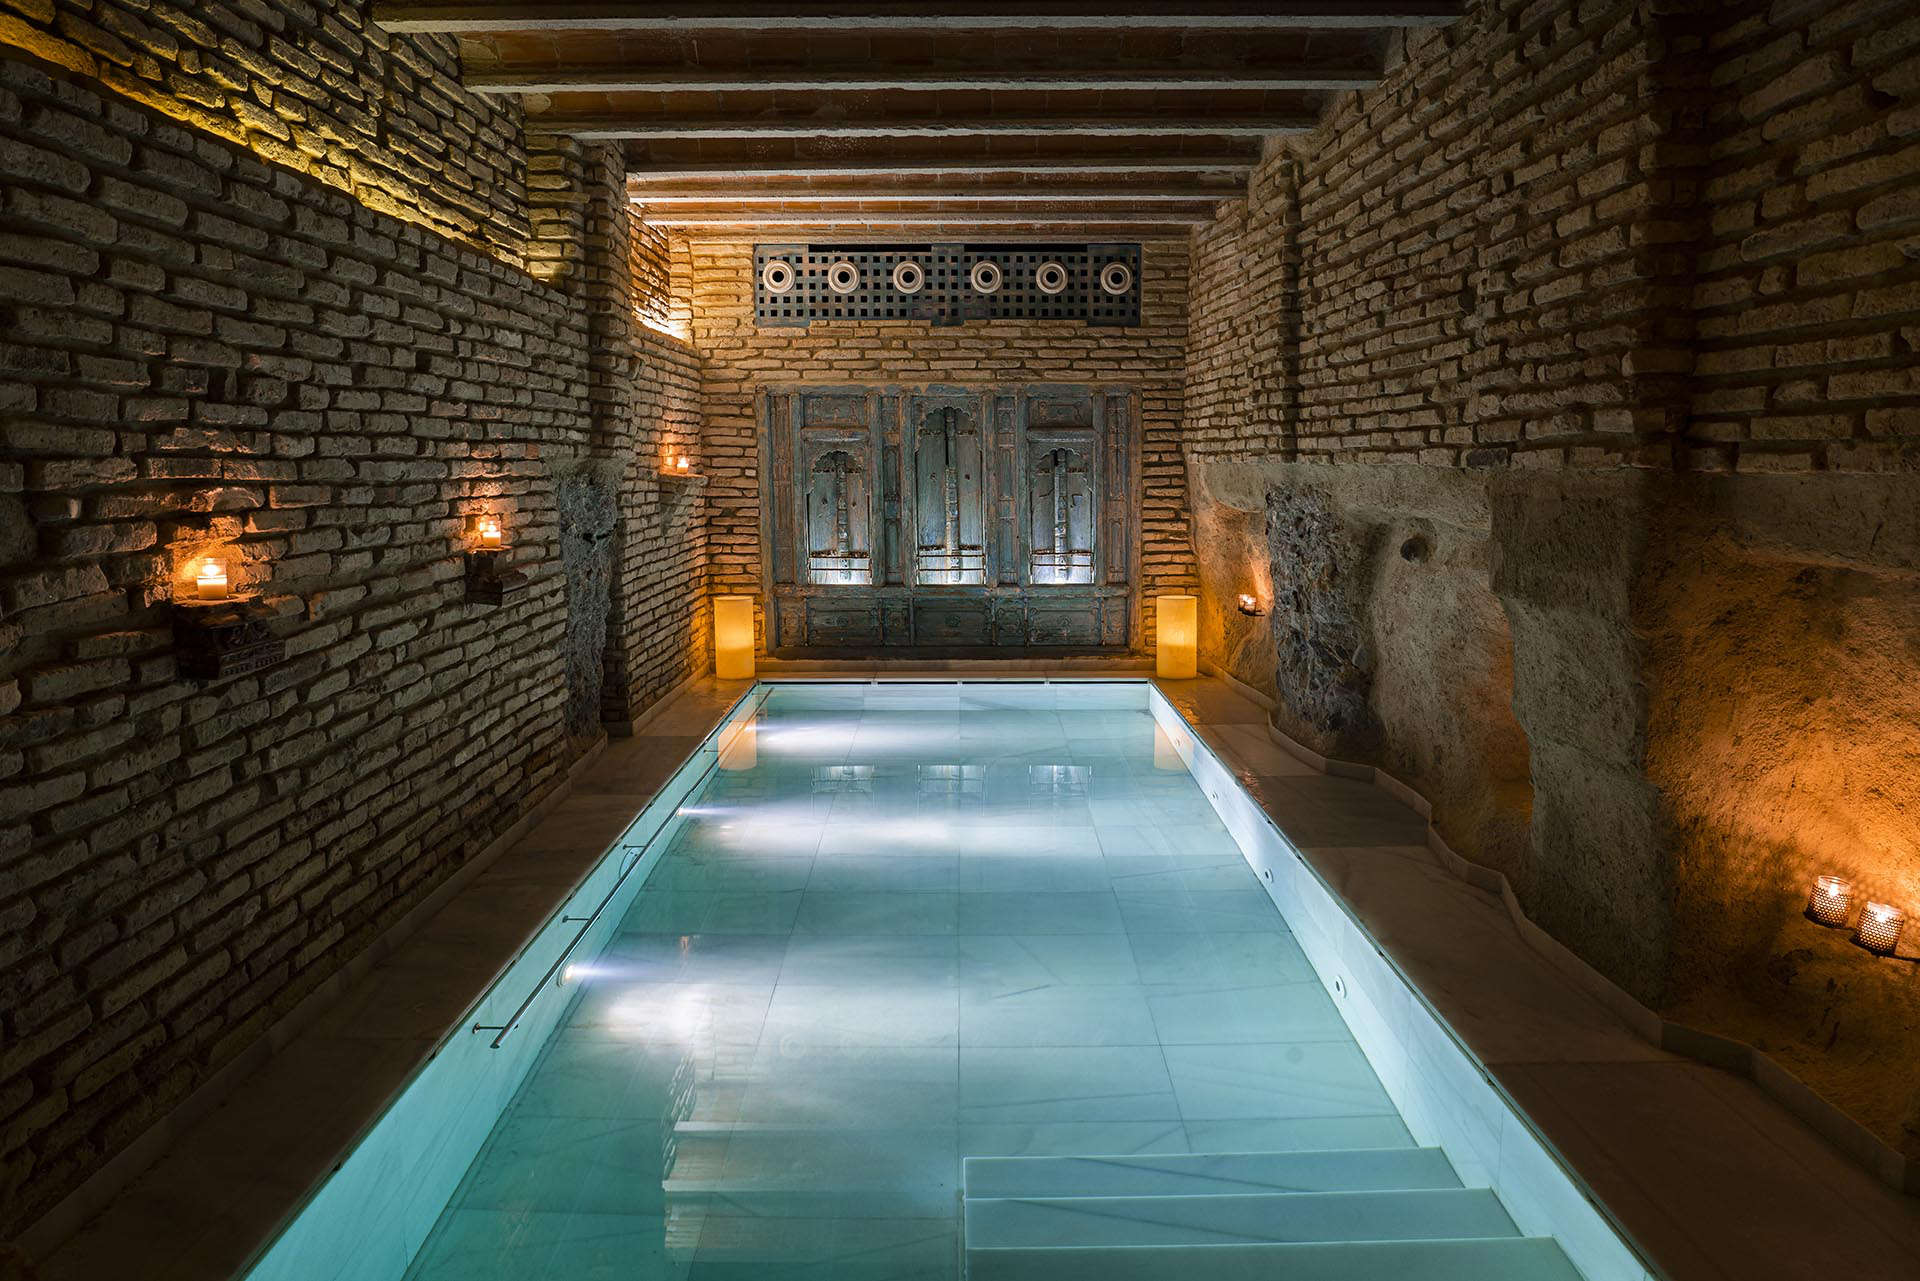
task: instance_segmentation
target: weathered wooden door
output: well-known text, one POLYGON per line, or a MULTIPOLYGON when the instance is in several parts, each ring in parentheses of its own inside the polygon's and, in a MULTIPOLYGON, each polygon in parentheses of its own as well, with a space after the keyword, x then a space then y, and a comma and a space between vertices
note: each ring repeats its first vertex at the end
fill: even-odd
POLYGON ((956 652, 1127 647, 1135 637, 1137 541, 1137 414, 1131 389, 1109 387, 1039 385, 971 387, 782 387, 762 396, 763 549, 772 647, 779 652, 916 648, 956 652))

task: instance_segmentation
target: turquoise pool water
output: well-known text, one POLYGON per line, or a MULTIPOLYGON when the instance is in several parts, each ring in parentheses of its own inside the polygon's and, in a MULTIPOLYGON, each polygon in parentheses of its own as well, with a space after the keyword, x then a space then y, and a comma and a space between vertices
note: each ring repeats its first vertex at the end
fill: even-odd
POLYGON ((1408 1131, 1253 870, 1149 714, 1143 685, 829 685, 776 687, 665 836, 666 848, 601 954, 574 958, 571 1002, 408 1272, 419 1281, 564 1278, 942 1279, 961 1274, 963 1158, 1412 1148, 1408 1131))

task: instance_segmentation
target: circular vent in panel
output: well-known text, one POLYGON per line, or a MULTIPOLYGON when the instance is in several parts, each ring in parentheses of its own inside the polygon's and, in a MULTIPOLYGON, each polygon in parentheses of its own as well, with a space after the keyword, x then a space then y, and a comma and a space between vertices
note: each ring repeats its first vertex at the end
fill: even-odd
POLYGON ((783 294, 790 291, 796 283, 796 275, 793 266, 787 261, 780 259, 769 260, 764 266, 761 277, 762 286, 769 292, 775 294, 783 294))
POLYGON ((843 295, 852 293, 859 288, 860 280, 858 268, 850 261, 843 259, 831 264, 827 270, 827 284, 834 293, 843 295))
POLYGON ((919 292, 925 284, 925 270, 914 260, 902 260, 893 269, 892 284, 899 293, 911 295, 919 292))
POLYGON ((1102 269, 1099 278, 1100 288, 1109 296, 1120 296, 1126 294, 1132 286, 1134 277, 1131 270, 1125 263, 1111 262, 1102 269))
POLYGON ((1069 282, 1069 274, 1064 265, 1056 261, 1048 261, 1040 264, 1035 273, 1035 284, 1041 293, 1050 296, 1058 295, 1065 291, 1069 282))
POLYGON ((984 260, 975 264, 971 270, 969 279, 974 291, 983 294, 994 294, 1000 289, 1002 282, 1002 271, 996 263, 984 260))

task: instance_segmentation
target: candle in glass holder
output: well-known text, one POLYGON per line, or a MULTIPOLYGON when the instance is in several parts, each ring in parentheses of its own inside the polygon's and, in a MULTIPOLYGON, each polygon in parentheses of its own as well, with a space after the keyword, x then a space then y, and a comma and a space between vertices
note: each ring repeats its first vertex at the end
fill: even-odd
POLYGON ((690 466, 690 459, 685 455, 678 455, 675 460, 675 466, 676 470, 684 472, 689 470, 690 466))
POLYGON ((503 547, 503 535, 499 523, 492 517, 481 517, 477 524, 477 530, 479 545, 484 550, 497 550, 503 547))
POLYGON ((1891 904, 1869 901, 1863 909, 1852 940, 1863 948, 1878 955, 1891 955, 1895 952, 1904 923, 1904 914, 1891 904))
POLYGON ((1818 923, 1832 927, 1845 926, 1851 907, 1852 886, 1845 878, 1824 874, 1817 878, 1811 890, 1805 914, 1818 923))
POLYGON ((209 558, 202 561, 195 580, 197 598, 203 600, 223 600, 228 595, 228 580, 224 564, 218 560, 209 558))

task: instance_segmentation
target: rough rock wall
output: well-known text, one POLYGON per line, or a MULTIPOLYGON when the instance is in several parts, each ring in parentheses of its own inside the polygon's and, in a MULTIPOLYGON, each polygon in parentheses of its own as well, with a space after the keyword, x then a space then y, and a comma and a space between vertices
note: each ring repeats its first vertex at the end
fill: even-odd
POLYGON ((1267 496, 1266 526, 1273 584, 1272 635, 1277 651, 1276 685, 1281 723, 1301 726, 1332 755, 1344 757, 1370 756, 1378 749, 1382 730, 1371 703, 1376 662, 1369 614, 1374 587, 1375 531, 1366 525, 1344 521, 1326 490, 1305 483, 1272 489, 1267 496))
POLYGON ((938 329, 923 322, 823 322, 809 329, 757 328, 754 323, 752 242, 696 241, 691 247, 693 343, 702 355, 703 457, 711 482, 706 495, 711 590, 757 594, 761 587, 759 459, 755 395, 769 382, 869 383, 1112 382, 1139 388, 1141 405, 1141 586, 1145 643, 1151 643, 1154 593, 1192 591, 1195 579, 1181 436, 1188 260, 1184 243, 1150 242, 1144 246, 1142 325, 1125 329, 1094 329, 1079 321, 1001 321, 938 329))
POLYGON ((1814 926, 1801 915, 1810 882, 1821 873, 1847 875, 1861 895, 1908 906, 1920 903, 1920 741, 1914 733, 1920 662, 1920 488, 1910 476, 1811 476, 1700 480, 1650 568, 1649 773, 1671 813, 1677 931, 1670 981, 1674 1014, 1760 1044, 1880 1134, 1920 1154, 1920 1083, 1913 1074, 1920 1001, 1911 963, 1869 961, 1842 932, 1814 926))

